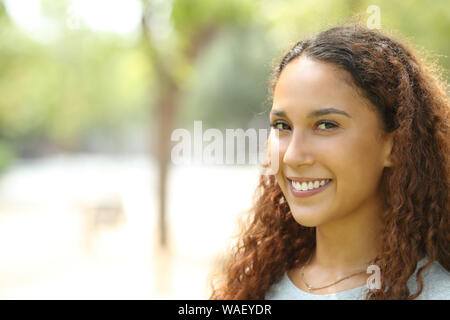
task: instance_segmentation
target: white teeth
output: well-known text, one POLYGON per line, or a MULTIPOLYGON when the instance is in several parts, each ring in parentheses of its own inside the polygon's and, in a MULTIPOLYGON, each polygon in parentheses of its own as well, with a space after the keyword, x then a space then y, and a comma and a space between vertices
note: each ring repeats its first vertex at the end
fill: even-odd
POLYGON ((318 180, 313 181, 315 182, 310 181, 301 183, 297 181, 291 181, 292 186, 297 190, 300 191, 305 191, 315 189, 320 187, 326 184, 327 180, 318 180))
POLYGON ((296 181, 292 181, 292 183, 293 187, 297 190, 302 190, 301 184, 300 183, 296 181))

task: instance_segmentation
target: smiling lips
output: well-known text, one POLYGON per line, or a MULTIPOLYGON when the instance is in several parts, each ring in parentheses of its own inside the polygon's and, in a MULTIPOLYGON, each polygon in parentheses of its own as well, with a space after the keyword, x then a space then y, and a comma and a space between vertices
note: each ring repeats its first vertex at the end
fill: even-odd
POLYGON ((290 188, 294 196, 299 197, 304 197, 313 195, 320 192, 326 188, 330 183, 333 179, 297 179, 293 178, 293 180, 288 178, 290 188))

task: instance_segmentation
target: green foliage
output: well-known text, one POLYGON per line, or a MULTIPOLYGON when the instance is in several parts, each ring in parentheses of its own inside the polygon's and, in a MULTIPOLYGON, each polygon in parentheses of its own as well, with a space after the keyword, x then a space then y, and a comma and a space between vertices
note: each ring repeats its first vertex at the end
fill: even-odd
POLYGON ((214 0, 175 0, 173 4, 172 13, 172 20, 174 27, 179 35, 186 38, 192 37, 198 30, 204 26, 223 25, 238 25, 236 24, 246 25, 250 21, 257 6, 255 1, 241 0, 216 1, 214 0))
POLYGON ((2 174, 13 162, 15 158, 15 153, 11 145, 7 143, 0 141, 0 174, 2 174))
POLYGON ((248 122, 257 114, 267 109, 268 91, 269 78, 271 73, 271 59, 275 53, 266 36, 260 29, 247 30, 238 28, 230 28, 219 34, 215 40, 199 57, 195 65, 195 75, 186 91, 181 109, 181 126, 191 126, 194 120, 202 120, 206 125, 216 127, 235 126, 244 128, 248 126, 248 122))
POLYGON ((33 41, 25 35, 16 26, 9 24, 7 34, 2 35, 0 62, 0 134, 16 141, 42 133, 61 146, 71 146, 84 137, 85 133, 93 128, 114 130, 114 127, 140 118, 145 114, 148 101, 148 92, 152 78, 152 70, 148 58, 140 47, 134 44, 126 44, 120 39, 100 36, 85 30, 74 32, 64 30, 68 36, 51 45, 44 46, 33 41))

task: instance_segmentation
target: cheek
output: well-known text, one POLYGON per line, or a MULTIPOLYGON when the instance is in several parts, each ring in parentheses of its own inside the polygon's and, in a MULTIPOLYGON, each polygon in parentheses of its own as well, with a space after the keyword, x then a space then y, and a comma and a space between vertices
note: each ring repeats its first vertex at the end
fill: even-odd
POLYGON ((289 146, 289 139, 288 141, 287 137, 281 137, 277 140, 278 142, 278 149, 279 153, 278 154, 278 159, 280 160, 280 164, 283 159, 285 154, 289 146))
POLYGON ((289 140, 284 136, 278 136, 272 131, 269 136, 268 138, 267 147, 267 156, 272 158, 277 158, 279 164, 282 164, 282 161, 289 144, 289 140))
POLYGON ((289 143, 288 139, 285 137, 284 137, 277 138, 272 138, 272 143, 276 141, 278 149, 278 154, 276 155, 278 159, 279 169, 275 175, 275 177, 279 185, 283 192, 284 193, 288 192, 287 187, 286 182, 285 182, 282 168, 285 164, 283 162, 284 155, 288 147, 289 143))
POLYGON ((344 190, 349 197, 352 193, 358 194, 365 193, 371 193, 377 188, 383 168, 380 164, 380 155, 381 151, 377 143, 370 139, 363 139, 359 138, 345 141, 334 148, 330 148, 328 152, 330 164, 330 168, 336 176, 338 190, 344 190))

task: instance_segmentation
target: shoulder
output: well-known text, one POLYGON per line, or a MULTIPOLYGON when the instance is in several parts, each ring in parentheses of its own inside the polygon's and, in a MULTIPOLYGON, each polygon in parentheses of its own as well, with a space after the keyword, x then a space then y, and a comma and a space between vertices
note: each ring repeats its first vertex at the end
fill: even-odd
MULTIPOLYGON (((430 267, 422 272, 423 286, 422 293, 415 299, 422 300, 450 300, 450 272, 445 269, 438 261, 434 261, 430 267)), ((408 280, 408 285, 411 295, 417 291, 418 285, 416 279, 418 269, 426 263, 426 259, 424 259, 419 262, 415 272, 413 276, 408 280)))
POLYGON ((266 295, 265 299, 268 300, 287 300, 292 299, 296 292, 290 285, 289 280, 286 273, 284 273, 281 279, 280 279, 273 284, 270 288, 266 295))

